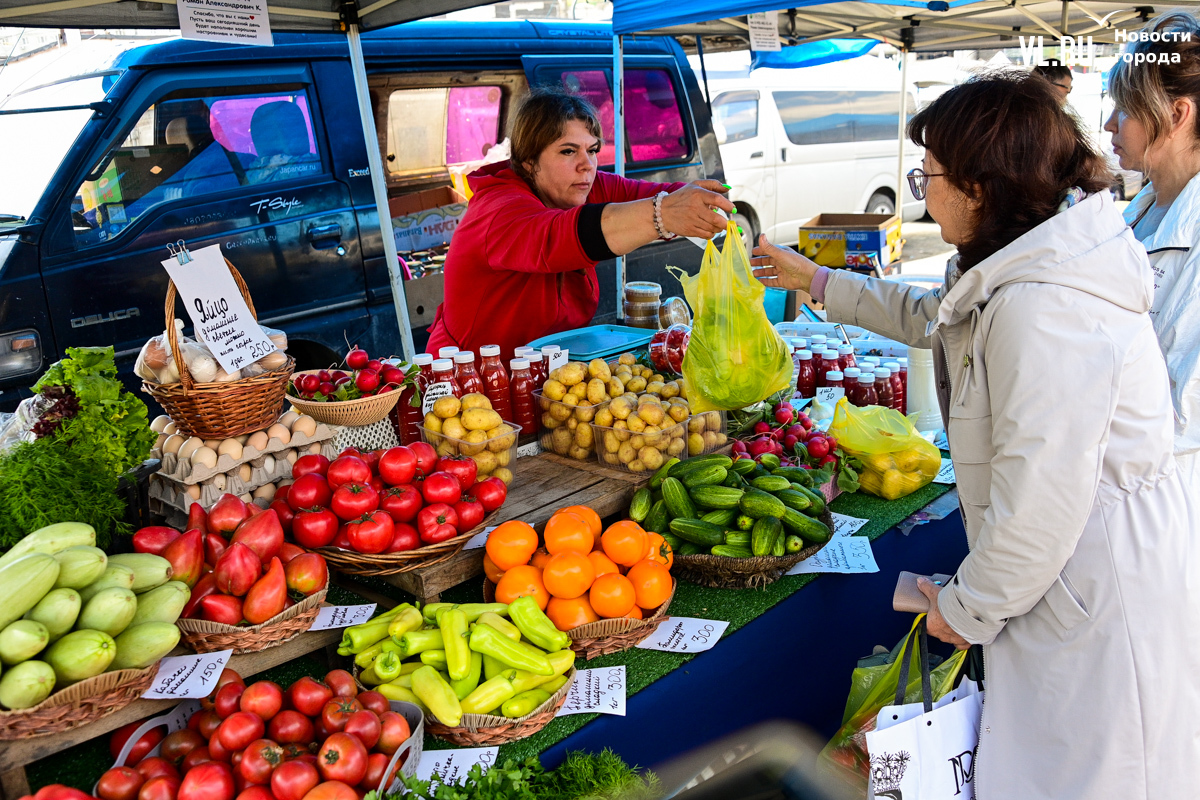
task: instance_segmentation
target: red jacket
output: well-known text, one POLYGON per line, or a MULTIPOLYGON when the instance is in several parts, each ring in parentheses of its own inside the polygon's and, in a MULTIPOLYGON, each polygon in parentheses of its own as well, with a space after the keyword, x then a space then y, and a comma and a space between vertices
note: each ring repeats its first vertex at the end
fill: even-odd
MULTIPOLYGON (((514 349, 546 335, 588 325, 599 304, 599 289, 594 262, 585 254, 576 229, 581 207, 565 210, 546 207, 527 184, 510 169, 507 161, 485 166, 468 177, 473 193, 463 220, 456 229, 445 263, 444 303, 439 307, 426 350, 435 355, 440 347, 452 345, 477 353, 482 345, 498 344, 506 364, 514 349)), ((682 187, 683 183, 662 184, 627 179, 599 170, 587 203, 629 202, 682 187)))

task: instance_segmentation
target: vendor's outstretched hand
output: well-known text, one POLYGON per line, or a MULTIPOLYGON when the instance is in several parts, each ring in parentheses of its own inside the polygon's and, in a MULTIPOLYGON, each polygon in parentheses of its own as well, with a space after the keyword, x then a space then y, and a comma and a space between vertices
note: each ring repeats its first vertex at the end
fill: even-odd
POLYGON ((723 195, 729 190, 722 182, 711 180, 700 180, 688 184, 663 198, 661 209, 663 226, 667 232, 679 235, 709 239, 726 229, 727 221, 712 209, 719 208, 732 215, 735 206, 723 195))
POLYGON ((809 291, 818 266, 813 262, 788 247, 771 244, 765 234, 760 234, 758 246, 754 248, 751 263, 755 277, 766 286, 780 289, 809 291))
POLYGON ((950 627, 940 612, 938 605, 938 595, 943 587, 935 584, 927 578, 921 576, 918 580, 918 589, 929 599, 930 607, 926 621, 928 633, 941 641, 954 645, 957 649, 961 650, 969 648, 970 644, 950 627))

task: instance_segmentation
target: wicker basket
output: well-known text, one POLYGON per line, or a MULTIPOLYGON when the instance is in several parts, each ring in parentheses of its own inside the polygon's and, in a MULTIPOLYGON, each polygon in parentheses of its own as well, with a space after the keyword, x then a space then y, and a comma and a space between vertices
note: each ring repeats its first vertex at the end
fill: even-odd
POLYGON ((479 526, 459 536, 437 543, 406 551, 388 554, 366 554, 329 546, 314 549, 324 557, 330 568, 349 575, 384 577, 402 574, 417 569, 437 565, 449 560, 459 553, 468 541, 492 524, 499 511, 487 515, 479 526))
MULTIPOLYGON (((309 415, 317 421, 332 425, 359 427, 369 425, 383 420, 396 405, 401 395, 399 389, 384 393, 352 400, 325 402, 302 399, 289 394, 286 399, 300 413, 309 415)), ((291 378, 301 375, 319 372, 318 370, 309 370, 295 373, 291 378)))
MULTIPOLYGON (((675 555, 674 569, 681 578, 705 587, 718 588, 762 588, 778 580, 787 570, 818 552, 824 547, 824 543, 810 546, 796 553, 778 557, 771 556, 743 558, 709 555, 675 555)), ((827 509, 818 517, 832 532, 833 526, 832 517, 827 509)))
MULTIPOLYGON (((267 428, 277 420, 281 413, 285 389, 295 364, 290 355, 282 367, 254 377, 228 382, 194 383, 180 352, 175 317, 177 290, 172 280, 168 288, 165 304, 166 331, 173 356, 180 375, 180 384, 158 384, 143 380, 143 390, 154 398, 176 424, 179 433, 206 439, 224 439, 267 428)), ((226 263, 253 317, 257 321, 257 314, 246 283, 236 268, 226 258, 226 263)))
POLYGON ((232 649, 235 655, 260 651, 284 643, 307 631, 314 621, 326 595, 326 590, 321 590, 263 623, 252 626, 235 626, 198 619, 181 619, 176 622, 182 633, 182 640, 197 653, 204 653, 232 649))
POLYGON ((573 666, 567 674, 567 682, 549 699, 528 715, 514 719, 488 714, 464 714, 458 727, 449 727, 442 724, 432 715, 427 715, 425 720, 427 732, 460 747, 478 747, 504 744, 528 737, 544 728, 555 716, 564 702, 575 679, 576 671, 573 666))
POLYGON ((28 709, 0 712, 0 741, 6 741, 57 734, 88 724, 119 710, 136 700, 150 687, 158 667, 157 663, 142 670, 129 669, 106 673, 71 685, 51 695, 40 704, 28 709))
MULTIPOLYGON (((571 649, 586 660, 632 648, 651 635, 662 621, 668 619, 667 612, 673 599, 678 583, 674 580, 671 593, 667 600, 648 617, 642 620, 626 618, 604 619, 592 623, 588 623, 566 631, 572 641, 571 649)), ((489 603, 494 602, 496 585, 485 576, 483 590, 484 601, 489 603)))

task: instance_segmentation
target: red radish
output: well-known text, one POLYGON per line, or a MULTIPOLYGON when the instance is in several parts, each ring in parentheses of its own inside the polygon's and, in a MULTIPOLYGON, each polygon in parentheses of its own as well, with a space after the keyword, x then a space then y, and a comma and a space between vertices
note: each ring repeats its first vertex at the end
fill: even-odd
POLYGON ((368 363, 370 359, 366 351, 355 347, 346 356, 345 362, 348 367, 354 370, 359 370, 364 368, 368 363))
POLYGON ((372 392, 378 388, 380 382, 378 373, 372 370, 365 370, 358 373, 354 383, 358 389, 363 392, 372 392))
POLYGON ((774 413, 774 418, 776 422, 782 425, 787 425, 791 423, 793 419, 793 412, 791 407, 782 405, 777 407, 774 413))
POLYGON ((757 434, 769 433, 771 429, 770 425, 765 421, 760 421, 754 425, 754 432, 757 434))

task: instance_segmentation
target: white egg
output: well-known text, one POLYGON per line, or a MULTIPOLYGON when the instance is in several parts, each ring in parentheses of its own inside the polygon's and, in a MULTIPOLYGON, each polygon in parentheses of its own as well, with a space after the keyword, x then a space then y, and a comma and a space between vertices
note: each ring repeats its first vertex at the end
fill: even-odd
POLYGON ((269 441, 269 437, 266 431, 258 431, 251 434, 245 446, 261 452, 267 448, 269 441))
POLYGON ((269 475, 274 473, 276 465, 276 459, 271 455, 267 455, 263 460, 261 466, 269 475))
POLYGON ((194 466, 203 466, 211 469, 216 467, 218 456, 216 451, 206 446, 195 449, 191 457, 191 460, 194 466))
POLYGON ((301 415, 292 423, 291 430, 293 434, 302 434, 308 437, 312 437, 316 434, 317 424, 313 417, 306 415, 301 415))
POLYGON ((165 441, 170 437, 166 434, 160 433, 157 437, 154 445, 152 449, 159 450, 161 451, 161 449, 165 441))
POLYGON ((281 424, 276 423, 267 430, 267 436, 271 439, 276 439, 285 444, 289 443, 291 438, 291 433, 288 428, 281 424))
POLYGON ((172 434, 167 437, 163 444, 162 448, 164 454, 168 453, 177 454, 180 448, 187 439, 179 434, 172 434))
POLYGON ((217 450, 219 456, 223 456, 227 455, 236 461, 240 460, 243 455, 243 445, 236 439, 227 439, 221 442, 217 450))
POLYGON ((170 416, 165 415, 159 415, 150 423, 150 428, 157 433, 163 433, 165 429, 171 422, 170 416))
POLYGON ((227 476, 222 473, 214 476, 211 480, 211 484, 219 491, 224 491, 227 485, 227 476))
POLYGON ((184 442, 180 447, 178 451, 180 458, 186 459, 191 458, 192 454, 198 449, 204 446, 203 440, 196 437, 191 437, 184 442))
POLYGON ((171 421, 163 428, 162 432, 168 434, 168 435, 175 434, 177 430, 177 426, 175 422, 171 421))

